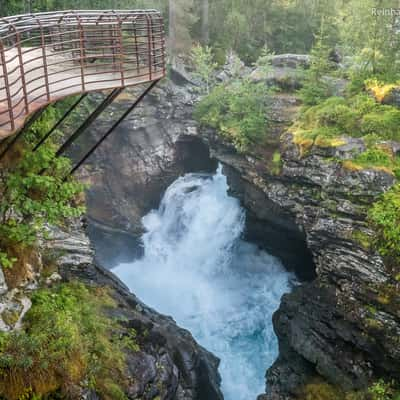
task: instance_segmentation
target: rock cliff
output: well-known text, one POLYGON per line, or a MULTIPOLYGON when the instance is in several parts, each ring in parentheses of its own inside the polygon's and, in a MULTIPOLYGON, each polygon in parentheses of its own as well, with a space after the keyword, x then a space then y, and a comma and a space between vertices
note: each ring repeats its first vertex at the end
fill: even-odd
MULTIPOLYGON (((284 298, 274 318, 274 326, 279 339, 280 356, 267 373, 267 399, 285 399, 297 394, 301 387, 316 378, 322 378, 345 389, 357 389, 380 377, 400 378, 399 348, 400 326, 398 283, 389 267, 371 245, 374 233, 366 222, 367 209, 380 194, 392 186, 395 180, 390 173, 377 169, 350 170, 342 162, 365 150, 365 143, 360 139, 346 138, 341 144, 330 146, 313 142, 306 150, 294 142, 289 128, 300 106, 292 91, 275 94, 272 106, 273 136, 268 145, 249 154, 239 154, 213 131, 199 131, 191 116, 197 96, 192 84, 179 74, 179 79, 165 84, 154 94, 159 102, 145 104, 141 110, 142 119, 132 118, 101 153, 94 162, 103 168, 92 180, 94 185, 89 194, 89 216, 110 225, 140 233, 140 217, 157 202, 166 186, 182 172, 214 168, 213 158, 222 163, 229 182, 231 194, 239 198, 248 212, 246 236, 282 259, 288 267, 295 270, 303 282, 284 298), (196 165, 187 163, 196 154, 196 165), (273 154, 279 152, 279 162, 274 161, 273 154), (133 129, 136 135, 124 135, 133 129), (211 156, 201 139, 205 141, 211 152, 211 156)), ((296 67, 307 62, 307 57, 276 57, 273 73, 266 80, 289 90, 298 87, 296 67)), ((400 152, 397 144, 388 142, 394 152, 400 152)), ((260 80, 255 70, 253 79, 260 80)))
MULTIPOLYGON (((374 234, 366 222, 367 209, 377 196, 394 183, 393 176, 381 170, 349 171, 340 162, 364 147, 362 140, 349 139, 342 146, 325 148, 314 146, 304 156, 293 140, 293 136, 289 133, 283 136, 281 144, 282 167, 278 175, 271 174, 267 169, 261 171, 257 164, 240 155, 226 154, 217 139, 213 155, 224 162, 231 190, 242 199, 244 205, 269 229, 276 226, 278 238, 291 241, 290 235, 304 235, 306 245, 311 252, 315 267, 316 278, 295 288, 292 293, 284 296, 280 308, 273 318, 280 345, 280 357, 267 374, 268 389, 273 398, 279 399, 282 394, 295 394, 299 388, 311 379, 320 376, 332 383, 348 389, 365 387, 371 379, 381 376, 399 377, 400 371, 398 340, 400 333, 398 283, 390 270, 379 255, 370 248, 374 234)), ((311 271, 297 270, 300 275, 312 277, 311 271)), ((304 262, 303 267, 310 268, 312 264, 304 262)), ((291 242, 285 242, 289 249, 291 242)))

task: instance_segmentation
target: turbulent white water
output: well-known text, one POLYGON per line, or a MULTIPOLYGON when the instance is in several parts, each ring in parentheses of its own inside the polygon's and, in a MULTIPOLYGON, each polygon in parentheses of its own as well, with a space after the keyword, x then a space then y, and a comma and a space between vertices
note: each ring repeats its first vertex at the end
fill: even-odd
POLYGON ((159 209, 148 214, 143 220, 147 233, 143 235, 144 257, 132 263, 121 264, 113 270, 130 288, 144 302, 161 312, 173 316, 179 325, 190 330, 197 341, 221 359, 222 389, 226 400, 252 400, 265 389, 265 369, 274 362, 278 352, 277 343, 272 326, 272 314, 278 307, 282 294, 290 290, 290 275, 283 268, 279 261, 256 247, 239 239, 244 227, 244 211, 237 200, 228 196, 226 180, 220 170, 212 177, 195 174, 189 174, 175 181, 166 192, 159 209))

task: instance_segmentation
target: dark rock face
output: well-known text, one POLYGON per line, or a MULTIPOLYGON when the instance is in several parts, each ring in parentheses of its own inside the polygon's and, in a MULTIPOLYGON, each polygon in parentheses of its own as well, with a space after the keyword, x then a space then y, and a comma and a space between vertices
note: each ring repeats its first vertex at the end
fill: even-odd
MULTIPOLYGON (((274 175, 256 161, 227 149, 214 135, 210 141, 214 156, 223 162, 232 192, 241 199, 244 205, 271 229, 278 226, 281 232, 287 232, 287 236, 269 235, 266 239, 276 252, 280 250, 279 239, 289 246, 294 242, 306 244, 312 255, 317 277, 310 283, 302 285, 283 297, 281 306, 274 316, 274 326, 280 343, 280 356, 267 374, 268 399, 284 399, 294 394, 313 377, 321 376, 330 382, 346 389, 364 388, 371 380, 381 376, 400 378, 400 364, 398 340, 400 336, 400 316, 398 306, 398 284, 380 256, 369 247, 374 234, 366 222, 367 208, 382 192, 390 188, 395 181, 393 176, 381 170, 368 170, 354 171, 346 169, 340 161, 351 158, 352 154, 363 151, 365 146, 361 139, 347 138, 341 146, 323 148, 315 145, 304 154, 293 141, 293 136, 289 133, 281 137, 281 152, 282 164, 280 174, 274 175), (384 295, 388 292, 395 291, 397 295, 384 295)), ((311 271, 301 271, 301 264, 297 264, 297 273, 311 271)))
MULTIPOLYGON (((162 194, 175 179, 186 172, 213 172, 216 168, 216 162, 210 159, 208 149, 199 136, 197 126, 192 116, 193 104, 197 96, 195 86, 187 82, 180 72, 174 71, 174 80, 165 80, 156 87, 137 108, 103 144, 93 156, 86 170, 81 173, 82 178, 91 184, 87 192, 88 217, 99 224, 137 234, 142 232, 141 218, 153 208, 158 206, 162 194)), ((138 94, 137 90, 130 88, 116 101, 91 132, 91 137, 96 137, 105 131, 112 120, 130 105, 138 94)))
MULTIPOLYGON (((219 388, 220 378, 218 371, 219 359, 197 344, 189 332, 178 327, 172 318, 160 314, 146 306, 134 295, 112 274, 93 262, 93 251, 90 246, 90 242, 78 223, 69 233, 58 230, 52 230, 52 239, 47 245, 55 255, 59 254, 58 262, 59 272, 64 280, 77 279, 90 285, 109 288, 111 296, 116 302, 118 306, 110 311, 111 315, 121 321, 119 327, 121 335, 133 328, 137 333, 137 340, 139 347, 139 351, 127 350, 127 364, 126 379, 130 383, 126 394, 129 399, 192 400, 222 400, 222 395, 219 388)), ((90 393, 89 398, 97 399, 96 394, 90 393)))

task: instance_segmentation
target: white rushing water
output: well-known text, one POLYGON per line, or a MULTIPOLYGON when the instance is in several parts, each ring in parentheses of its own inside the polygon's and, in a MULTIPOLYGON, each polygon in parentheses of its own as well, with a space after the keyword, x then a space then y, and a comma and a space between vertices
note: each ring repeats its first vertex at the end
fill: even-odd
POLYGON ((148 233, 143 234, 144 258, 131 263, 121 264, 113 270, 142 301, 165 314, 172 315, 179 325, 190 330, 197 341, 221 359, 220 371, 222 378, 222 389, 226 400, 254 400, 265 388, 265 371, 274 361, 278 353, 277 340, 272 329, 272 314, 278 308, 281 296, 290 290, 290 276, 278 260, 255 246, 240 239, 244 226, 244 211, 237 200, 228 196, 226 179, 219 170, 213 177, 189 173, 175 181, 166 192, 159 209, 151 212, 142 219, 148 233))

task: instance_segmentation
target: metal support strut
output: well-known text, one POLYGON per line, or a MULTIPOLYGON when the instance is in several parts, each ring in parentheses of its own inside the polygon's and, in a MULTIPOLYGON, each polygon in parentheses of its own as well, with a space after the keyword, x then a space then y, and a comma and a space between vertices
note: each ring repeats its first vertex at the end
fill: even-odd
POLYGON ((160 80, 155 80, 151 84, 137 99, 124 113, 113 125, 100 139, 84 156, 76 165, 72 168, 67 177, 64 178, 64 181, 71 175, 77 171, 81 166, 94 152, 107 138, 126 118, 137 106, 145 97, 157 84, 160 80))
POLYGON ((2 160, 4 156, 8 153, 15 144, 24 134, 43 113, 47 107, 40 109, 36 112, 33 115, 19 132, 15 134, 11 141, 6 145, 5 149, 1 152, 0 156, 0 160, 2 160))
POLYGON ((80 97, 69 109, 57 122, 41 139, 35 146, 32 151, 34 152, 38 150, 38 149, 52 134, 55 130, 59 128, 59 127, 84 99, 85 98, 87 97, 87 93, 86 93, 80 97))
POLYGON ((81 135, 94 121, 115 99, 123 90, 123 88, 119 88, 113 90, 102 102, 88 117, 83 123, 66 141, 58 150, 56 153, 56 157, 58 157, 66 151, 73 143, 77 139, 81 136, 81 135))

